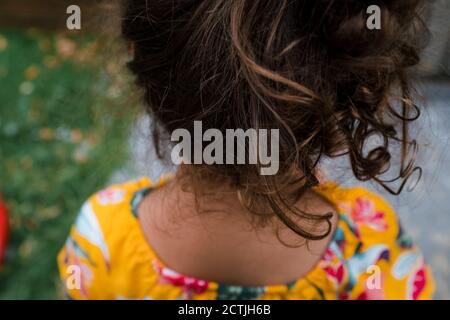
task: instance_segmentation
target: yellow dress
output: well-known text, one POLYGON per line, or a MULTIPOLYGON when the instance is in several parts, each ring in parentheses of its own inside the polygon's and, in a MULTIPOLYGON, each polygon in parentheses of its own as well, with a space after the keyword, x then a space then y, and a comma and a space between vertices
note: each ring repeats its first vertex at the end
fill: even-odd
POLYGON ((136 207, 146 193, 164 183, 164 178, 154 185, 148 178, 112 186, 93 195, 84 204, 66 242, 57 259, 63 285, 68 299, 431 299, 434 289, 431 272, 418 249, 403 231, 393 210, 381 197, 363 188, 342 188, 331 182, 319 186, 315 190, 333 204, 339 214, 338 226, 332 240, 317 265, 304 277, 287 284, 254 287, 230 285, 199 279, 178 273, 167 266, 160 260, 145 239, 136 216, 136 207))

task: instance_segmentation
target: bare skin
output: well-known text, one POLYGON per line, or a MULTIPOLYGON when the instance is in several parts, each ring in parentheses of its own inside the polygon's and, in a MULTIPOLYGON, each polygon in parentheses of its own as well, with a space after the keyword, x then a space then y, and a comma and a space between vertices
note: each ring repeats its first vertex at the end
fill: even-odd
MULTIPOLYGON (((305 246, 305 241, 289 230, 283 230, 280 235, 284 243, 302 245, 293 249, 285 245, 278 239, 273 226, 255 227, 250 220, 251 214, 242 207, 235 192, 218 187, 213 192, 218 195, 205 204, 200 200, 202 211, 207 208, 208 212, 199 212, 193 193, 182 190, 178 179, 174 178, 167 184, 149 193, 144 199, 138 209, 139 221, 143 232, 150 246, 164 264, 179 273, 210 281, 228 284, 248 286, 286 284, 307 274, 317 263, 331 240, 333 231, 324 239, 310 242, 305 246)), ((297 207, 312 213, 336 212, 334 208, 318 195, 309 192, 297 207)), ((337 220, 336 213, 332 220, 334 230, 337 220)))

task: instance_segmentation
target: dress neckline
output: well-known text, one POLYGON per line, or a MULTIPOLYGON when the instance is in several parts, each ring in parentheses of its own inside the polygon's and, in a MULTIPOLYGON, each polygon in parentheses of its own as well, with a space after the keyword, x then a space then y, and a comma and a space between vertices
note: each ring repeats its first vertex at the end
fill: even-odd
POLYGON ((153 258, 152 266, 156 272, 168 282, 176 286, 181 286, 199 293, 209 290, 220 290, 225 291, 230 289, 235 292, 245 293, 251 296, 253 294, 257 295, 269 288, 272 291, 286 291, 295 286, 295 284, 302 280, 306 280, 318 271, 322 269, 322 265, 331 259, 330 254, 337 255, 340 260, 340 254, 336 251, 338 247, 337 243, 340 235, 339 229, 340 229, 342 215, 333 196, 340 189, 335 182, 325 182, 312 189, 333 207, 337 215, 336 227, 333 232, 333 235, 317 261, 310 270, 303 275, 303 276, 286 283, 279 284, 257 285, 253 286, 229 284, 210 280, 206 280, 191 276, 185 275, 167 266, 159 257, 146 238, 138 219, 138 208, 145 196, 153 190, 164 185, 170 178, 165 176, 159 179, 157 183, 153 184, 148 178, 144 178, 146 186, 139 189, 133 193, 130 203, 132 215, 135 219, 142 237, 148 250, 153 258))

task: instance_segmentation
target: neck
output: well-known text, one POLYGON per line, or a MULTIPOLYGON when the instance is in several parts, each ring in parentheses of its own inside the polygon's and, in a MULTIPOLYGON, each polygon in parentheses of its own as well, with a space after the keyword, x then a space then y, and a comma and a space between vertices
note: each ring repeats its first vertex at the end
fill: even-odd
MULTIPOLYGON (((146 197, 139 209, 139 217, 143 231, 150 245, 164 263, 176 271, 202 279, 226 283, 245 285, 279 284, 288 282, 303 275, 312 268, 330 241, 331 235, 322 240, 307 242, 296 234, 283 226, 274 216, 267 225, 255 225, 255 215, 241 206, 236 192, 227 184, 209 190, 206 195, 199 196, 189 190, 190 186, 176 177, 165 185, 151 193, 146 197), (295 245, 295 247, 286 246, 285 244, 295 245)), ((308 193, 302 199, 298 208, 321 214, 335 210, 313 193, 308 193)))

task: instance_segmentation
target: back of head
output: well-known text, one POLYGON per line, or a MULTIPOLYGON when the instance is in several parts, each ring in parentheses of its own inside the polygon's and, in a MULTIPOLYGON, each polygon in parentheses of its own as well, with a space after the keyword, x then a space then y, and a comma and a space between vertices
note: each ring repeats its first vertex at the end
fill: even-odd
POLYGON ((215 128, 223 132, 227 129, 279 129, 279 172, 273 176, 259 175, 259 165, 221 165, 199 166, 189 174, 195 175, 205 171, 211 176, 226 178, 236 189, 243 204, 249 208, 268 208, 267 217, 275 215, 288 227, 306 239, 321 239, 330 232, 330 213, 319 216, 296 210, 293 204, 308 190, 318 184, 317 167, 323 157, 347 156, 355 176, 360 180, 374 180, 391 190, 381 176, 392 165, 390 145, 397 144, 402 147, 401 168, 397 178, 405 182, 415 169, 410 159, 416 143, 408 137, 408 124, 418 117, 419 109, 412 103, 408 69, 418 63, 426 30, 419 16, 426 0, 314 0, 125 0, 123 4, 123 34, 134 46, 134 58, 130 66, 144 90, 147 109, 166 134, 183 127, 193 133, 194 120, 202 121, 203 129, 215 128), (371 4, 380 9, 381 26, 372 30, 367 26, 368 8, 371 4), (306 227, 313 222, 323 223, 325 227, 319 234, 306 227), (381 144, 368 149, 366 144, 372 136, 381 137, 381 144), (306 223, 297 223, 296 216, 306 223))

